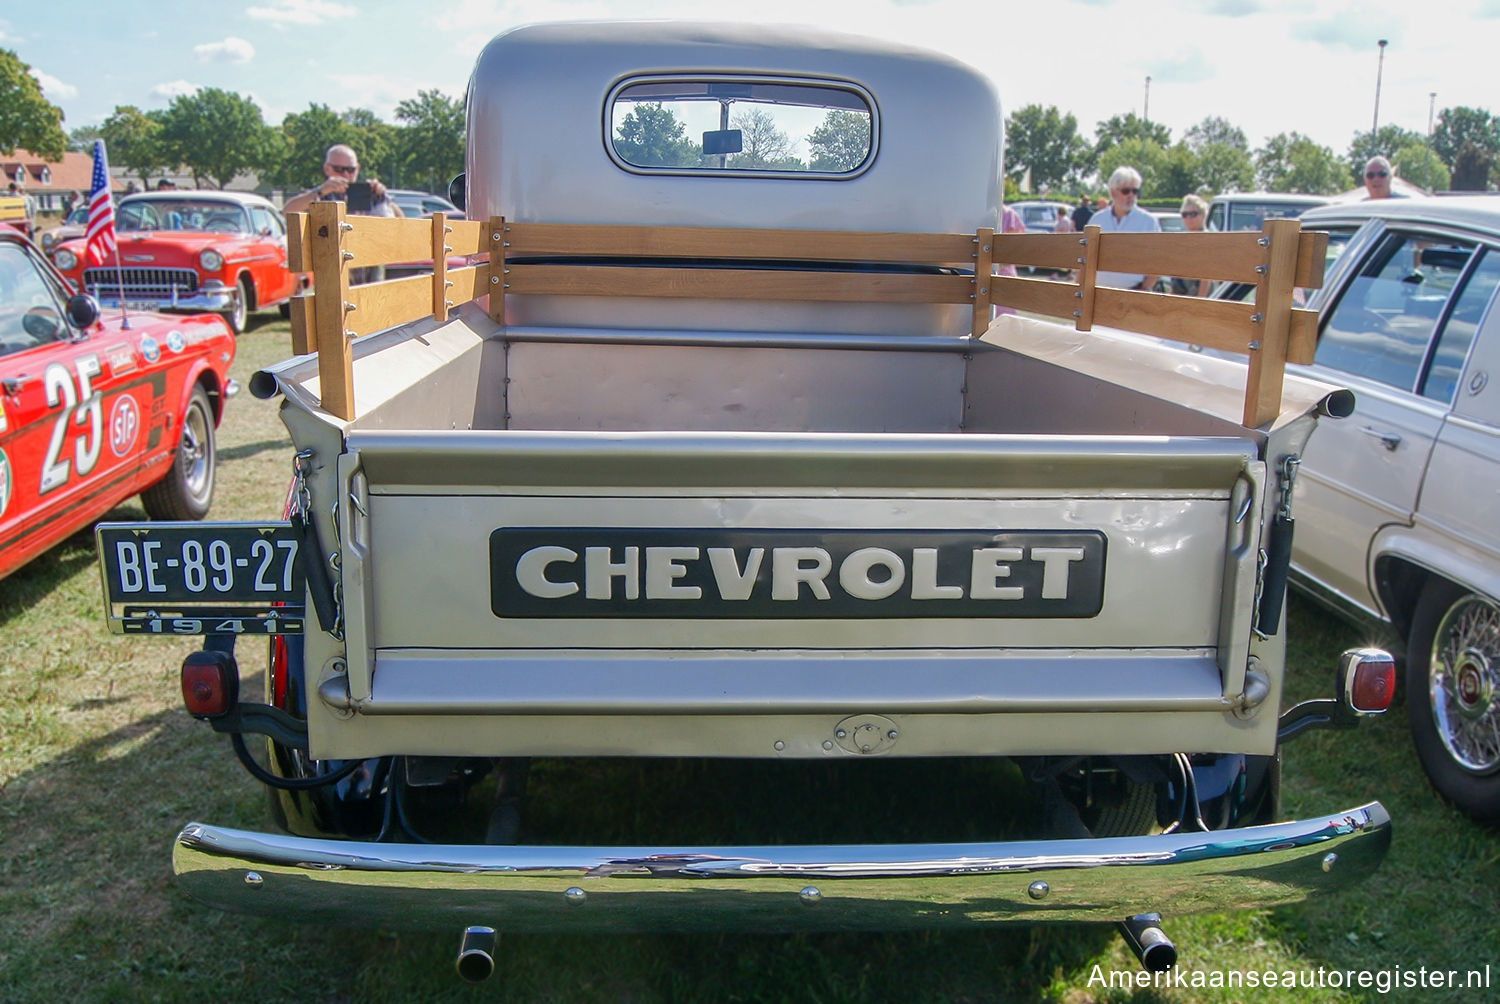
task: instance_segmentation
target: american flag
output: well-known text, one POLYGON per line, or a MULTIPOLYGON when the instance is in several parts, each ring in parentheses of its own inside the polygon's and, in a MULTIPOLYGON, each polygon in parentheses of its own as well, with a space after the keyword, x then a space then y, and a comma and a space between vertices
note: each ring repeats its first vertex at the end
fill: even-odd
POLYGON ((114 211, 111 199, 110 182, 104 142, 96 139, 93 149, 93 166, 86 236, 85 255, 96 265, 103 264, 108 256, 113 254, 116 248, 114 211))

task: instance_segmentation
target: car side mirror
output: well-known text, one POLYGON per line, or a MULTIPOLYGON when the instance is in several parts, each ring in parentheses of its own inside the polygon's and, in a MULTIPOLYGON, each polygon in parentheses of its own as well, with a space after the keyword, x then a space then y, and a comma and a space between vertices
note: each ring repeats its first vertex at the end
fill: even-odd
POLYGON ((447 193, 449 202, 462 211, 466 211, 466 173, 459 173, 449 183, 447 193))
POLYGON ((96 323, 100 315, 100 307, 97 301, 91 296, 84 294, 75 294, 68 299, 65 309, 66 316, 69 324, 78 329, 85 329, 96 323))

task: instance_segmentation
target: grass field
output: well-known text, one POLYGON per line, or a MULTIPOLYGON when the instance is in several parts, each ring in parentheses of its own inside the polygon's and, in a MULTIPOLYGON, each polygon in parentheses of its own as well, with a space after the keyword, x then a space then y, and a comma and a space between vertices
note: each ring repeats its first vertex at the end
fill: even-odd
MULTIPOLYGON (((261 788, 236 765, 226 742, 180 709, 178 667, 191 642, 114 638, 104 627, 91 535, 82 532, 0 584, 0 1001, 470 1001, 1124 1001, 1328 1001, 1380 997, 1372 990, 1109 989, 1091 976, 1137 966, 1110 928, 999 928, 975 932, 805 935, 502 936, 496 977, 478 989, 458 983, 451 966, 458 935, 435 935, 293 927, 202 910, 175 892, 169 867, 171 837, 190 818, 255 829, 269 827, 261 788)), ((1392 852, 1372 884, 1294 908, 1167 920, 1189 976, 1231 970, 1283 971, 1490 968, 1492 990, 1401 990, 1389 999, 1500 1000, 1500 838, 1445 807, 1429 790, 1416 763, 1402 710, 1351 733, 1313 732, 1286 747, 1283 816, 1312 815, 1381 798, 1396 820, 1392 852)), ((693 833, 750 835, 770 819, 810 813, 847 822, 846 838, 902 839, 931 825, 956 839, 992 836, 1004 827, 1005 772, 988 763, 881 763, 865 769, 796 771, 784 765, 539 763, 532 792, 552 794, 535 825, 580 840, 693 833)), ((273 403, 235 397, 220 433, 220 476, 214 518, 262 519, 276 516, 290 475, 291 450, 273 403)), ((1296 598, 1290 609, 1293 699, 1325 695, 1337 652, 1368 639, 1296 598)), ((240 381, 288 351, 287 326, 260 317, 241 341, 233 375, 240 381)), ((258 658, 241 650, 245 674, 259 673, 258 658)), ((131 504, 110 518, 140 518, 143 511, 131 504)))

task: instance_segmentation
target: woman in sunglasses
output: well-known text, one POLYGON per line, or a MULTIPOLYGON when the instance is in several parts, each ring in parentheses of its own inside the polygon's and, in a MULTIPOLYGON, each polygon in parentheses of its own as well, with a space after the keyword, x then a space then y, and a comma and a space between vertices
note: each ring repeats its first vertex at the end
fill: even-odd
MULTIPOLYGON (((1188 194, 1183 199, 1179 211, 1186 233, 1199 233, 1205 230, 1209 205, 1196 194, 1188 194)), ((1206 296, 1210 285, 1208 280, 1178 278, 1174 277, 1170 282, 1170 291, 1176 295, 1206 296)))

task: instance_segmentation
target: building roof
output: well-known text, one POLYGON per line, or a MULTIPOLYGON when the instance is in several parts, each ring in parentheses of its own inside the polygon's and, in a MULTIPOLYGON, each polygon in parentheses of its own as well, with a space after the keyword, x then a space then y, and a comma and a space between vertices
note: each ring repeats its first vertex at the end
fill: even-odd
MULTIPOLYGON (((18 147, 9 155, 0 155, 0 170, 4 171, 7 181, 14 181, 17 168, 24 169, 24 181, 20 184, 29 195, 47 192, 67 193, 74 190, 85 194, 89 191, 92 173, 92 157, 89 153, 65 152, 61 161, 49 161, 18 147), (43 181, 43 167, 47 169, 47 182, 43 181)), ((111 191, 123 191, 124 186, 118 178, 111 178, 111 191)))

